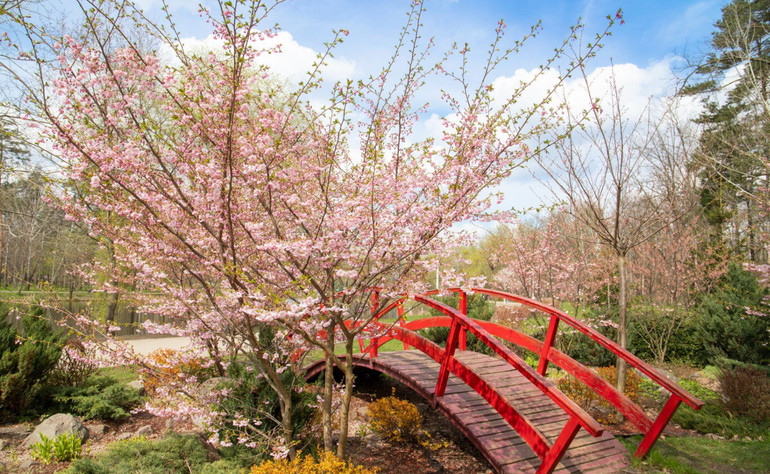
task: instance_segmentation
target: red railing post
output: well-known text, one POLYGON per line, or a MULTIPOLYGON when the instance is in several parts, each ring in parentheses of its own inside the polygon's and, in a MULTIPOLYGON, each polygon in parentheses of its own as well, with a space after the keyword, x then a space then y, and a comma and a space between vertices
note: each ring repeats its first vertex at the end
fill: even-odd
POLYGON ((450 359, 453 358, 458 341, 458 335, 460 331, 460 324, 457 320, 453 320, 451 324, 449 333, 441 363, 440 369, 437 382, 434 393, 435 398, 443 396, 445 391, 448 380, 450 359))
POLYGON ((563 456, 579 430, 580 426, 576 418, 573 416, 570 418, 552 447, 550 448, 536 474, 551 474, 563 456))
MULTIPOLYGON (((458 293, 459 296, 458 307, 459 312, 467 316, 467 295, 462 289, 458 293)), ((467 330, 463 328, 460 332, 459 337, 459 349, 464 351, 467 350, 467 330)))
POLYGON ((373 316, 376 312, 379 306, 379 290, 375 289, 373 289, 370 298, 370 309, 373 316))
POLYGON ((559 318, 555 315, 552 314, 550 320, 548 329, 541 352, 537 371, 540 375, 545 376, 548 366, 548 353, 554 342, 558 328, 559 318))
POLYGON ((370 339, 371 343, 370 341, 369 352, 370 358, 376 358, 378 354, 378 343, 379 339, 380 338, 377 337, 370 339))
POLYGON ((679 396, 672 394, 664 407, 643 439, 635 453, 635 457, 640 458, 644 458, 657 440, 671 417, 678 407, 682 400, 679 396))
MULTIPOLYGON (((399 325, 402 326, 406 323, 404 315, 403 301, 399 301, 397 304, 397 309, 399 325)), ((404 351, 409 349, 409 345, 405 342, 403 342, 403 347, 404 351)))
MULTIPOLYGON (((375 315, 379 307, 379 289, 373 289, 370 298, 370 310, 372 315, 375 315)), ((377 353, 376 348, 372 350, 376 342, 374 338, 369 338, 370 357, 376 357, 377 353)), ((363 345, 361 351, 363 353, 363 345)))

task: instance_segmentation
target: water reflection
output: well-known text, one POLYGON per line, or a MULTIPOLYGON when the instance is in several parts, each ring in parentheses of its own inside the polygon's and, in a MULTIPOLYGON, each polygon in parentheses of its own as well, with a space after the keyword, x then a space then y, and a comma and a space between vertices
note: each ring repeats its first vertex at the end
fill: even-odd
MULTIPOLYGON (((139 312, 134 306, 119 303, 115 311, 112 325, 121 327, 115 335, 124 336, 134 336, 147 334, 141 324, 148 320, 160 324, 168 322, 168 318, 154 313, 139 312)), ((106 312, 104 305, 95 305, 93 301, 75 299, 68 302, 63 310, 57 310, 50 308, 46 308, 46 316, 52 322, 58 322, 72 314, 85 314, 100 321, 104 321, 106 312)), ((20 327, 20 322, 17 318, 17 313, 11 310, 6 321, 15 326, 20 327)), ((19 307, 21 311, 27 310, 30 306, 18 305, 13 305, 19 307)))

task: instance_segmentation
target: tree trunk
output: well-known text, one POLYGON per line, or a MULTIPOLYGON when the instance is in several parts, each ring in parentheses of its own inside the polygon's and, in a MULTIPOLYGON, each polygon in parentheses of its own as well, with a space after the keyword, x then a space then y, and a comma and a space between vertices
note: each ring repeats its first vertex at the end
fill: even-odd
POLYGON ((346 458, 346 448, 348 436, 350 405, 352 397, 354 384, 353 359, 352 360, 353 350, 353 340, 348 340, 346 346, 346 358, 344 370, 345 380, 345 389, 342 401, 340 417, 340 431, 337 452, 338 457, 342 458, 346 458))
POLYGON ((108 293, 108 301, 105 319, 106 323, 113 322, 115 319, 116 311, 118 303, 118 299, 119 297, 117 293, 108 293))
MULTIPOLYGON (((323 396, 322 419, 323 441, 325 451, 333 451, 333 404, 334 364, 333 359, 331 354, 326 354, 325 362, 324 383, 323 396)), ((333 322, 327 330, 327 346, 334 349, 334 337, 335 325, 333 322)))
MULTIPOLYGON (((619 291, 619 308, 618 344, 622 349, 627 349, 627 291, 626 258, 625 253, 618 253, 617 258, 620 284, 619 291)), ((616 387, 620 392, 625 392, 626 366, 626 361, 618 356, 616 362, 616 387)))
POLYGON ((293 438, 292 416, 293 406, 291 399, 290 390, 288 396, 279 397, 281 410, 282 423, 284 440, 288 449, 288 455, 291 460, 295 459, 297 453, 293 438))

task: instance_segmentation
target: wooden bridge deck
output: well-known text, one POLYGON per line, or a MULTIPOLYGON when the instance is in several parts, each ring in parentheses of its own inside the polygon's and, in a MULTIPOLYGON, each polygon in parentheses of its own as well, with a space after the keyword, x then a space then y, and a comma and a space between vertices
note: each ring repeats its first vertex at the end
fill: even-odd
MULTIPOLYGON (((479 449, 498 472, 535 472, 542 462, 513 428, 481 396, 457 377, 450 375, 445 395, 437 399, 437 406, 479 449)), ((550 442, 554 443, 569 418, 567 414, 505 361, 474 352, 458 351, 455 356, 470 367, 508 400, 522 414, 530 419, 550 442)), ((554 472, 619 472, 629 465, 629 457, 627 449, 607 432, 595 438, 581 428, 554 472)), ((373 369, 392 376, 412 389, 428 400, 432 400, 440 365, 419 350, 383 352, 372 360, 366 354, 354 356, 356 365, 373 369)))

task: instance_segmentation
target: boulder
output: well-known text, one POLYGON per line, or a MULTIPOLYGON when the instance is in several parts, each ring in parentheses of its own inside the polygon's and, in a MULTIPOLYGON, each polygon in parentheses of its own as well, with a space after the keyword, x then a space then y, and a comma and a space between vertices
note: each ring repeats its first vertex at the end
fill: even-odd
POLYGON ((47 438, 52 439, 62 434, 69 433, 73 433, 79 436, 82 442, 89 438, 89 430, 76 418, 69 414, 63 414, 59 413, 52 416, 46 419, 38 425, 30 435, 25 438, 23 445, 25 448, 29 448, 33 445, 41 440, 40 434, 47 436, 47 438))
POLYGON ((127 382, 127 386, 128 386, 135 389, 139 391, 141 395, 146 395, 146 391, 143 382, 140 380, 135 380, 128 383, 127 382))
POLYGON ((136 431, 135 436, 139 437, 140 436, 145 436, 145 437, 149 436, 153 434, 153 430, 152 426, 148 425, 146 425, 141 427, 136 431))

